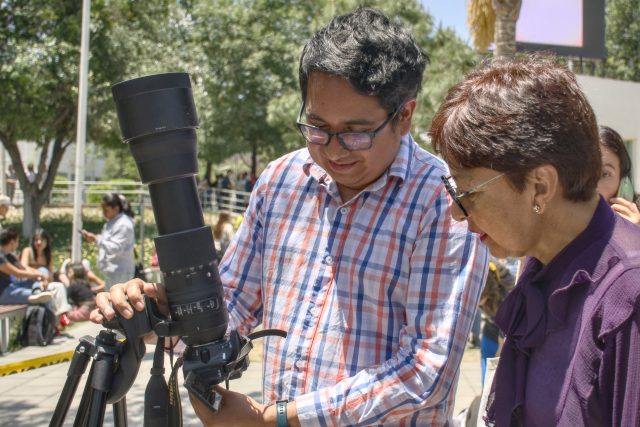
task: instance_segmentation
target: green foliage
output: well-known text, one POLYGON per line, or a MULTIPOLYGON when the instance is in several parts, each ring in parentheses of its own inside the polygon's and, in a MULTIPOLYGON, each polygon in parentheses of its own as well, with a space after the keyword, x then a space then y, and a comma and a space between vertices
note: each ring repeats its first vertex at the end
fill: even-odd
POLYGON ((303 40, 309 36, 308 23, 317 7, 315 2, 305 1, 261 0, 249 1, 218 0, 193 2, 193 44, 202 56, 203 74, 196 75, 196 81, 202 91, 199 95, 199 104, 202 133, 200 153, 204 157, 217 163, 233 154, 253 151, 272 154, 285 151, 282 134, 293 128, 292 118, 286 128, 269 121, 270 103, 277 100, 296 85, 295 67, 303 40))
MULTIPOLYGON (((300 99, 296 70, 302 47, 314 31, 327 23, 333 14, 351 11, 361 4, 377 7, 410 27, 417 41, 429 54, 431 62, 427 69, 414 121, 414 135, 419 137, 428 128, 433 114, 450 84, 458 80, 475 62, 474 54, 452 31, 435 28, 431 19, 417 0, 400 0, 393 2, 378 0, 209 0, 134 2, 126 0, 93 0, 91 12, 91 49, 89 91, 89 140, 105 148, 106 178, 124 177, 137 181, 139 176, 127 146, 122 143, 109 87, 116 82, 140 76, 171 71, 184 71, 190 73, 201 126, 198 134, 200 159, 218 164, 234 154, 253 152, 270 159, 304 145, 294 125, 300 99)), ((0 136, 6 145, 21 139, 38 141, 44 149, 51 140, 59 141, 42 172, 55 173, 57 168, 52 159, 74 141, 80 35, 81 1, 10 0, 0 3, 0 16, 7 25, 0 29, 0 88, 0 136)), ((12 155, 13 163, 22 161, 12 155)))
POLYGON ((625 80, 640 81, 640 0, 607 0, 606 5, 606 38, 607 58, 604 65, 605 76, 625 80))
POLYGON ((116 147, 103 149, 105 163, 104 166, 104 174, 103 179, 112 181, 117 178, 123 178, 139 182, 140 178, 138 170, 132 155, 127 144, 120 143, 120 145, 116 147))
MULTIPOLYGON (((25 213, 23 233, 28 233, 38 223, 40 210, 47 198, 64 151, 75 139, 77 108, 81 29, 81 2, 74 0, 8 0, 0 2, 0 60, 0 139, 9 153, 25 196, 25 213), (35 141, 42 152, 37 168, 39 185, 29 185, 26 180, 21 154, 16 145, 18 140, 35 141)), ((172 1, 134 2, 126 0, 93 0, 91 11, 88 118, 88 138, 99 144, 114 144, 119 141, 110 89, 112 83, 122 80, 134 64, 142 66, 163 57, 151 53, 151 47, 158 37, 168 37, 163 22, 169 14, 169 5, 175 5, 172 1), (132 61, 142 51, 147 61, 132 61)))
MULTIPOLYGON (((139 182, 124 178, 115 178, 110 180, 108 184, 97 184, 88 186, 86 190, 87 194, 86 201, 89 204, 100 204, 104 195, 114 191, 114 185, 111 183, 118 183, 117 188, 119 192, 123 192, 126 196, 128 191, 135 191, 140 187, 139 182)), ((127 197, 127 199, 131 199, 131 197, 127 197)), ((129 200, 130 204, 133 201, 129 200)))

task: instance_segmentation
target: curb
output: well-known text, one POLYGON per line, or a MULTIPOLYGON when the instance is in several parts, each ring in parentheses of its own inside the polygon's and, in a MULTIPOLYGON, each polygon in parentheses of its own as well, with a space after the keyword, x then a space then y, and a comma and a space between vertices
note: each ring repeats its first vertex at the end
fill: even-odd
POLYGON ((2 377, 27 371, 52 365, 66 362, 70 362, 76 350, 71 350, 46 356, 35 358, 13 363, 11 363, 4 365, 0 365, 0 377, 2 377))

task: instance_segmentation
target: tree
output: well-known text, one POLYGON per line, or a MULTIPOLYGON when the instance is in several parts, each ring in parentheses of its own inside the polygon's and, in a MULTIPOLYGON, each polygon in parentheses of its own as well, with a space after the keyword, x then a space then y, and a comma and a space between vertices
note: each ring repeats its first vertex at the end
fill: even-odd
POLYGON ((300 48, 300 41, 308 37, 309 31, 308 24, 317 7, 310 1, 254 0, 219 0, 194 2, 192 14, 194 34, 193 45, 196 45, 206 67, 195 79, 203 90, 199 105, 204 107, 201 119, 203 142, 200 147, 201 154, 211 161, 220 161, 234 154, 250 152, 252 156, 252 173, 256 172, 256 159, 259 153, 276 153, 281 151, 283 128, 272 125, 269 120, 270 103, 296 84, 295 66, 300 48))
POLYGON ((521 6, 521 0, 471 0, 468 4, 468 23, 474 44, 477 49, 481 51, 485 51, 491 42, 495 42, 495 50, 494 55, 497 57, 511 57, 515 55, 516 51, 516 24, 518 19, 521 6))
MULTIPOLYGON (((64 152, 75 140, 77 101, 77 87, 81 22, 81 2, 74 0, 7 0, 0 3, 0 19, 3 24, 0 30, 0 105, 0 140, 9 154, 24 194, 24 215, 22 233, 28 237, 39 224, 40 211, 47 199, 64 152), (37 142, 40 154, 36 169, 37 175, 34 183, 28 181, 24 170, 22 157, 17 145, 20 140, 37 142)), ((159 2, 130 2, 123 0, 111 1, 93 1, 91 14, 89 128, 89 136, 99 143, 117 141, 116 130, 109 87, 115 81, 120 80, 130 66, 133 51, 144 37, 135 36, 153 34, 151 22, 164 12, 169 1, 159 2)))
POLYGON ((607 0, 606 5, 606 39, 607 57, 604 64, 605 76, 625 80, 640 81, 640 0, 607 0))

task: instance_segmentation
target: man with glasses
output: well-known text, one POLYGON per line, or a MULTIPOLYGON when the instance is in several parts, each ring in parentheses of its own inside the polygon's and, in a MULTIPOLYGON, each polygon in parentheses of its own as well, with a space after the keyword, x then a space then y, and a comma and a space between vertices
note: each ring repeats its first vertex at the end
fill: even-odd
POLYGON ((489 262, 485 250, 463 224, 451 220, 451 204, 439 177, 447 172, 442 162, 418 146, 409 133, 427 58, 407 31, 376 10, 365 8, 335 18, 305 45, 298 68, 303 103, 296 123, 308 146, 270 163, 255 185, 244 220, 221 261, 220 272, 226 291, 231 326, 245 333, 257 326, 287 330, 287 338, 267 338, 264 346, 263 391, 265 407, 246 396, 220 389, 223 407, 214 415, 194 400, 194 407, 205 425, 386 425, 443 425, 451 423, 457 374, 489 262))

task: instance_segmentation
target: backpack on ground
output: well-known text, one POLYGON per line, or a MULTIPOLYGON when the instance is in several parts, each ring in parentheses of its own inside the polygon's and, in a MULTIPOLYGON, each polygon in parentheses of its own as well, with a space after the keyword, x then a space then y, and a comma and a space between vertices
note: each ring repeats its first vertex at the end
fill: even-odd
POLYGON ((56 316, 50 309, 42 305, 33 305, 28 307, 22 325, 20 340, 21 345, 26 346, 45 346, 51 343, 55 334, 56 316))

